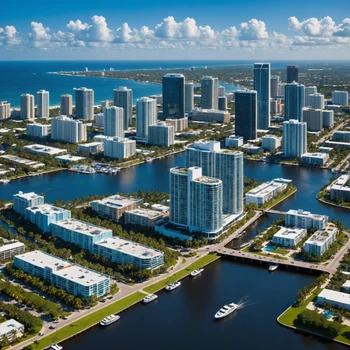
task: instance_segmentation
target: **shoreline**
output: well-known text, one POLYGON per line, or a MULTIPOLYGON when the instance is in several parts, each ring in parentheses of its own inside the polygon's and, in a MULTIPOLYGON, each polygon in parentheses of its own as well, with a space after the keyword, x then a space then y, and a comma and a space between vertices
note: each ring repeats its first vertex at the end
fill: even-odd
POLYGON ((343 209, 345 209, 350 210, 350 207, 343 206, 333 203, 329 202, 319 198, 316 195, 316 198, 319 202, 330 205, 336 207, 343 209))

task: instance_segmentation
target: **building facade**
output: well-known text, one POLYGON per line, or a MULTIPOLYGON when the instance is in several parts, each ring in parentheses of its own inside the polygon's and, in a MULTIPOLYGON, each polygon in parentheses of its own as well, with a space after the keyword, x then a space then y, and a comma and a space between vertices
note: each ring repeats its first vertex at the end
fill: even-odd
POLYGON ((75 89, 76 102, 76 106, 75 113, 77 119, 89 120, 93 120, 94 118, 94 90, 86 88, 87 87, 83 87, 81 88, 75 89))
POLYGON ((322 109, 306 108, 308 107, 302 109, 302 119, 307 125, 307 130, 309 131, 313 131, 317 132, 323 130, 323 113, 322 109))
POLYGON ((103 109, 103 113, 104 119, 103 118, 104 134, 106 136, 113 137, 117 137, 124 138, 124 109, 120 107, 117 107, 114 106, 110 107, 106 107, 103 109))
POLYGON ((218 78, 214 78, 211 76, 203 76, 201 82, 201 108, 204 109, 213 109, 217 110, 218 108, 218 78))
POLYGON ((292 228, 281 227, 281 229, 275 234, 274 235, 272 239, 272 243, 283 246, 289 248, 295 248, 298 243, 307 235, 307 231, 306 229, 302 229, 292 228))
POLYGON ((188 128, 188 119, 186 116, 185 118, 173 119, 166 119, 166 122, 168 125, 172 125, 174 128, 174 132, 179 132, 183 131, 183 130, 188 128))
POLYGON ((22 243, 17 241, 13 241, 0 246, 0 258, 1 260, 10 259, 14 257, 16 255, 23 253, 25 250, 25 245, 22 243))
POLYGON ((25 332, 25 328, 24 325, 14 319, 10 319, 0 323, 0 343, 3 339, 5 335, 10 344, 15 338, 19 338, 22 337, 24 332, 25 332))
POLYGON ((104 140, 104 155, 111 158, 123 159, 128 158, 136 154, 136 141, 127 139, 114 137, 115 138, 108 138, 104 140))
POLYGON ((69 116, 71 115, 73 110, 72 105, 72 95, 68 94, 62 94, 60 98, 60 114, 62 115, 69 116))
POLYGON ((49 116, 49 91, 43 90, 41 90, 37 92, 37 117, 40 118, 48 118, 49 116))
POLYGON ((174 135, 174 128, 172 125, 168 125, 164 122, 158 122, 157 124, 151 125, 148 128, 148 143, 152 145, 155 145, 169 147, 174 144, 175 140, 174 135))
POLYGON ((10 107, 10 103, 9 103, 6 101, 1 101, 0 104, 0 120, 5 120, 9 118, 10 118, 11 114, 10 107))
POLYGON ((305 106, 305 86, 295 83, 289 83, 285 85, 285 98, 284 113, 286 121, 293 119, 294 120, 302 121, 302 110, 305 106))
POLYGON ((38 206, 44 204, 44 197, 36 194, 35 192, 24 193, 20 191, 19 193, 14 195, 13 198, 14 205, 13 206, 14 211, 16 212, 23 217, 25 217, 26 211, 28 207, 38 206))
POLYGON ((56 140, 62 141, 70 143, 75 143, 82 142, 87 140, 87 129, 86 125, 79 121, 76 121, 66 116, 61 116, 51 119, 51 139, 56 140))
POLYGON ((279 96, 279 76, 277 75, 275 75, 270 77, 270 82, 271 98, 275 98, 279 96))
POLYGON ((265 150, 270 151, 274 151, 280 147, 281 145, 281 137, 280 137, 273 135, 266 135, 262 137, 262 142, 261 147, 265 150))
POLYGON ((265 182, 246 193, 246 203, 249 204, 255 204, 259 207, 278 195, 278 193, 279 193, 285 189, 286 189, 287 185, 284 183, 277 182, 273 181, 269 182, 265 182))
POLYGON ((194 106, 194 86, 193 82, 186 82, 185 85, 185 112, 190 112, 193 110, 194 106))
POLYGON ((324 109, 325 106, 324 101, 324 95, 319 93, 315 93, 317 94, 310 94, 308 98, 309 98, 309 103, 311 108, 318 109, 324 109))
POLYGON ((231 118, 230 113, 226 112, 226 111, 210 109, 205 109, 195 108, 192 112, 192 121, 201 121, 210 123, 213 122, 225 123, 229 123, 231 118))
POLYGON ((322 256, 336 239, 336 237, 338 230, 335 225, 327 225, 326 229, 317 231, 304 243, 304 250, 308 253, 313 255, 322 256))
POLYGON ((313 214, 307 211, 303 211, 301 208, 297 210, 289 210, 286 215, 285 219, 285 223, 287 227, 295 227, 309 229, 324 230, 328 221, 328 217, 324 215, 313 214))
POLYGON ((295 65, 288 65, 287 68, 287 83, 299 82, 297 81, 299 80, 298 78, 299 66, 295 65))
POLYGON ((291 120, 283 122, 283 152, 286 157, 301 157, 307 150, 307 125, 306 123, 291 119, 291 120))
POLYGON ((127 88, 128 87, 119 87, 119 89, 115 89, 114 92, 114 106, 123 108, 124 112, 124 130, 128 130, 128 127, 131 126, 132 114, 132 109, 133 97, 132 90, 127 88))
POLYGON ((329 128, 333 126, 334 124, 334 111, 332 110, 324 110, 322 111, 323 127, 325 128, 329 128))
POLYGON ((42 138, 48 136, 50 128, 50 125, 46 124, 32 123, 26 125, 26 130, 27 136, 34 137, 38 137, 42 138))
POLYGON ((34 100, 34 96, 30 94, 22 94, 20 100, 20 107, 21 119, 25 120, 29 119, 31 120, 35 119, 35 113, 34 100))
POLYGON ((315 86, 305 86, 305 107, 311 107, 311 105, 309 97, 311 95, 317 94, 317 87, 315 86))
POLYGON ((141 97, 143 98, 137 99, 136 110, 136 133, 137 137, 147 139, 148 137, 148 127, 151 125, 156 124, 157 120, 157 104, 155 99, 146 97, 141 97))
POLYGON ((163 213, 154 210, 137 208, 129 211, 126 211, 124 215, 124 223, 126 224, 130 224, 153 228, 159 220, 163 219, 164 215, 163 213))
POLYGON ((180 74, 172 74, 167 74, 163 77, 162 84, 163 106, 163 119, 172 118, 176 119, 185 117, 185 79, 184 75, 180 74))
POLYGON ((267 130, 270 126, 270 63, 254 63, 254 89, 257 93, 257 129, 267 130))
POLYGON ((257 118, 258 113, 257 104, 257 91, 250 91, 237 91, 235 94, 235 134, 238 136, 242 136, 245 141, 249 140, 253 140, 257 138, 257 127, 258 129, 257 118))
POLYGON ((348 91, 333 91, 332 94, 332 104, 336 105, 345 106, 349 104, 349 102, 348 91))

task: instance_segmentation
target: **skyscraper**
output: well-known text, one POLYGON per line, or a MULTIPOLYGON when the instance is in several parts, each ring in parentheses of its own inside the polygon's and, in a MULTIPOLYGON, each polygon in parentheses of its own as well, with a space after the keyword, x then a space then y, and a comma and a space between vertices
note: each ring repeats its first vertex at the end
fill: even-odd
POLYGON ((323 128, 323 113, 322 109, 315 109, 307 107, 303 108, 303 120, 307 125, 307 130, 309 131, 313 131, 317 132, 322 130, 323 128))
POLYGON ((289 83, 285 85, 285 120, 295 119, 302 122, 302 110, 305 106, 305 85, 300 85, 296 83, 289 83))
POLYGON ((317 87, 315 86, 305 86, 305 107, 309 107, 311 106, 309 98, 310 95, 318 93, 317 92, 317 87))
POLYGON ((226 111, 227 109, 227 100, 226 96, 219 96, 218 99, 218 110, 226 111))
POLYGON ((45 90, 41 90, 37 92, 37 114, 38 118, 48 118, 49 116, 49 92, 45 90))
POLYGON ((317 94, 313 94, 309 95, 309 100, 310 106, 311 108, 320 109, 324 109, 324 95, 319 93, 315 93, 317 94))
POLYGON ((185 79, 184 75, 180 74, 175 74, 171 73, 167 74, 163 77, 162 84, 163 106, 163 119, 170 118, 174 119, 179 118, 185 118, 185 79))
POLYGON ((106 136, 124 138, 124 109, 120 107, 111 106, 113 107, 108 107, 104 108, 104 113, 103 111, 104 119, 104 123, 103 121, 104 129, 104 135, 106 136))
POLYGON ((194 106, 194 86, 193 82, 186 82, 185 85, 185 112, 190 112, 193 110, 194 106))
POLYGON ((271 94, 271 98, 275 98, 275 97, 279 96, 279 76, 277 75, 275 75, 270 77, 270 84, 271 94))
POLYGON ((214 78, 211 76, 203 76, 201 82, 201 108, 204 109, 218 109, 218 78, 214 78))
POLYGON ((240 214, 243 210, 243 152, 225 150, 221 150, 219 142, 211 141, 206 142, 196 142, 192 145, 186 147, 185 160, 185 165, 187 168, 195 166, 202 168, 203 175, 220 179, 223 184, 223 209, 224 213, 235 214, 240 214))
POLYGON ((77 120, 78 119, 89 120, 93 120, 94 118, 94 90, 86 88, 87 87, 83 87, 81 88, 75 89, 76 99, 76 108, 75 112, 77 120))
POLYGON ((64 115, 68 116, 72 114, 72 95, 68 94, 62 94, 60 98, 60 111, 61 115, 64 115))
POLYGON ((290 65, 288 66, 287 67, 287 83, 291 83, 295 82, 298 83, 298 76, 299 66, 295 65, 290 65))
POLYGON ((124 130, 128 130, 128 127, 131 126, 132 116, 132 107, 133 99, 132 90, 127 88, 128 87, 119 87, 119 89, 115 89, 114 92, 114 104, 115 106, 124 108, 124 130))
POLYGON ((247 91, 237 91, 235 94, 235 135, 243 137, 245 141, 248 140, 252 140, 257 138, 257 91, 245 90, 247 91))
POLYGON ((34 99, 34 96, 30 94, 22 94, 21 97, 20 106, 21 104, 21 119, 35 119, 34 99))
POLYGON ((2 101, 1 103, 0 101, 0 120, 4 120, 9 118, 11 116, 10 105, 11 104, 6 101, 2 101))
POLYGON ((87 139, 87 129, 86 125, 79 121, 76 121, 66 116, 61 116, 51 119, 51 139, 56 140, 62 141, 70 143, 76 143, 88 140, 87 139))
POLYGON ((283 122, 283 152, 285 156, 290 157, 301 157, 302 154, 306 153, 307 149, 307 125, 305 122, 301 122, 297 120, 291 119, 291 120, 283 122))
POLYGON ((260 129, 267 130, 270 126, 270 63, 254 63, 254 89, 257 93, 257 128, 260 129))
POLYGON ((157 120, 157 105, 155 99, 146 97, 141 97, 143 98, 137 99, 136 110, 136 133, 137 137, 148 139, 148 127, 151 125, 156 124, 157 120))

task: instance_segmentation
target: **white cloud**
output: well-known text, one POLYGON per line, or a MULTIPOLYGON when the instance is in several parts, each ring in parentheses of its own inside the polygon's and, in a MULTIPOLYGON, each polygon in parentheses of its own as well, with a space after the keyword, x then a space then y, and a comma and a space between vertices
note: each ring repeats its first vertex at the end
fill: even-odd
POLYGON ((300 32, 302 34, 308 36, 315 36, 328 37, 333 35, 336 30, 336 25, 332 18, 328 16, 321 19, 314 18, 310 18, 300 22, 296 17, 290 17, 288 20, 289 29, 300 32))
POLYGON ((18 36, 18 33, 15 27, 11 25, 8 25, 3 28, 0 27, 0 45, 10 45, 8 46, 16 45, 20 44, 21 40, 18 36))
POLYGON ((50 30, 49 26, 45 28, 42 23, 34 22, 35 21, 31 22, 31 32, 29 33, 29 37, 31 40, 40 42, 43 41, 50 41, 51 37, 52 36, 48 33, 50 30))
POLYGON ((268 39, 269 36, 267 32, 265 23, 262 21, 256 19, 252 19, 248 22, 245 22, 241 23, 241 29, 239 35, 240 40, 261 40, 268 39))
POLYGON ((337 31, 333 33, 334 36, 345 37, 349 37, 350 39, 350 18, 347 18, 343 20, 341 24, 337 27, 337 31))

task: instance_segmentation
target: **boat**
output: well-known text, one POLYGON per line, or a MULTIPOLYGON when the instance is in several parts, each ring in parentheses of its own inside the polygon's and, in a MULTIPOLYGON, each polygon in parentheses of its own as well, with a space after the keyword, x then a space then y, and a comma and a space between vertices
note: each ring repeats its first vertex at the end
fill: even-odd
POLYGON ((147 162, 152 162, 153 160, 153 158, 149 157, 144 160, 147 162))
POLYGON ((150 294, 148 295, 141 301, 145 304, 147 304, 157 299, 158 297, 158 296, 154 294, 150 294))
POLYGON ((113 314, 111 315, 110 315, 101 320, 100 323, 101 326, 107 326, 119 320, 121 316, 113 314))
POLYGON ((225 305, 215 314, 215 319, 219 319, 223 318, 227 316, 233 312, 237 309, 237 305, 233 303, 229 303, 231 304, 225 305))
POLYGON ((331 168, 331 173, 338 174, 336 173, 340 173, 340 170, 335 168, 333 168, 332 170, 331 168))
POLYGON ((278 265, 270 265, 269 268, 270 273, 271 272, 275 271, 278 267, 278 265))
POLYGON ((236 237, 237 238, 239 238, 245 234, 245 231, 243 231, 239 233, 236 237))
POLYGON ((52 345, 51 343, 50 349, 55 350, 62 350, 63 348, 63 347, 55 343, 53 343, 52 345))
POLYGON ((190 275, 192 276, 190 277, 195 277, 202 273, 204 270, 203 268, 200 269, 192 271, 190 275))
POLYGON ((166 291, 172 291, 177 288, 181 285, 181 282, 180 281, 176 281, 178 282, 168 284, 165 288, 166 291))
POLYGON ((4 179, 0 179, 0 184, 7 184, 11 181, 10 180, 6 178, 4 179))
POLYGON ((241 248, 239 249, 246 247, 251 243, 247 242, 245 243, 244 243, 238 247, 241 248))

